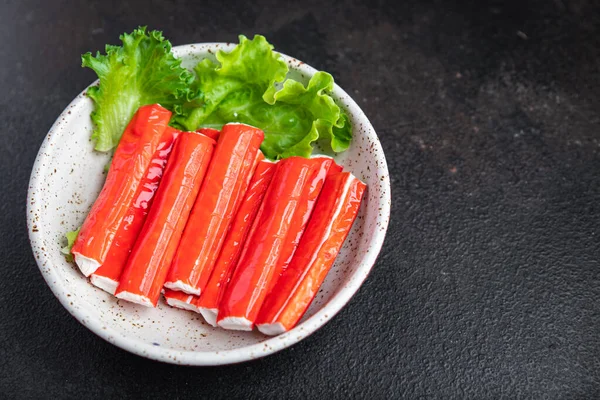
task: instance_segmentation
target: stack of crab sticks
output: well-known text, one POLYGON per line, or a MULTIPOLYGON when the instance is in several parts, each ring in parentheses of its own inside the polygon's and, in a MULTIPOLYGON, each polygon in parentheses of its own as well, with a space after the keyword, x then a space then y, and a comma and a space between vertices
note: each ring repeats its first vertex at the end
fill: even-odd
POLYGON ((172 114, 158 104, 140 107, 129 123, 114 154, 103 189, 91 209, 72 248, 76 264, 92 284, 124 300, 155 308, 162 294, 170 306, 200 313, 209 324, 227 329, 251 331, 255 327, 264 334, 275 335, 291 330, 305 313, 334 262, 356 218, 366 185, 325 155, 306 158, 294 156, 276 161, 266 160, 260 149, 265 134, 260 129, 240 123, 228 123, 220 130, 204 128, 194 132, 182 132, 167 126, 172 114))

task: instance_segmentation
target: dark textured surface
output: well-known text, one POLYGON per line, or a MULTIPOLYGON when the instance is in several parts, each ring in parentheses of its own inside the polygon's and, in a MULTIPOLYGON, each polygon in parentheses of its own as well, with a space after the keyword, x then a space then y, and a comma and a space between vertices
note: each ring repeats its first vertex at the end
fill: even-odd
POLYGON ((0 261, 0 398, 152 397, 195 398, 211 397, 346 398, 596 398, 600 392, 600 81, 600 4, 591 1, 483 2, 379 1, 377 6, 347 1, 332 6, 321 0, 285 7, 266 1, 232 4, 173 1, 113 2, 5 1, 0 1, 0 125, 2 156, 0 160, 0 261), (386 152, 393 185, 392 218, 386 243, 371 276, 347 307, 321 330, 294 347, 255 362, 219 368, 187 368, 156 363, 129 354, 101 340, 69 316, 44 283, 29 248, 25 218, 25 198, 30 170, 40 143, 57 115, 95 76, 79 67, 79 54, 116 42, 119 34, 140 24, 160 29, 176 44, 209 41, 235 41, 237 34, 264 33, 279 50, 332 73, 370 117, 386 152))

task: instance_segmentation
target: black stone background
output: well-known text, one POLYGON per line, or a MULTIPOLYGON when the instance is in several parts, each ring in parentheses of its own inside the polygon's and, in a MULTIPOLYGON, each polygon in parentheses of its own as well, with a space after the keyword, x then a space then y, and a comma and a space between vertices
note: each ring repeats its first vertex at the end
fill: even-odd
POLYGON ((600 213, 600 6, 597 1, 374 1, 369 3, 314 1, 282 3, 260 0, 234 3, 190 1, 0 1, 0 244, 0 398, 468 398, 545 398, 558 399, 597 398, 600 391, 600 233, 598 229, 600 213), (369 116, 382 142, 390 168, 393 194, 392 217, 385 245, 368 280, 346 308, 320 331, 291 348, 257 361, 216 368, 189 368, 158 363, 129 354, 101 340, 71 317, 53 296, 38 271, 28 243, 24 205, 30 171, 39 146, 58 114, 94 77, 91 71, 80 68, 79 54, 117 42, 118 35, 141 24, 164 31, 174 44, 237 40, 237 34, 263 33, 279 50, 332 73, 369 116))

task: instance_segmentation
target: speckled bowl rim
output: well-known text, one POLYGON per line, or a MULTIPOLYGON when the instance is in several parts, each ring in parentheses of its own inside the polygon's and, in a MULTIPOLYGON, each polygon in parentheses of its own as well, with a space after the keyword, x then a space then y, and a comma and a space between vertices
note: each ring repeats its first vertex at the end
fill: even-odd
MULTIPOLYGON (((381 177, 381 186, 382 194, 379 200, 379 214, 377 223, 381 227, 370 239, 370 251, 363 257, 363 261, 345 285, 315 314, 288 332, 268 339, 262 342, 238 349, 218 351, 182 351, 149 345, 123 335, 111 328, 103 328, 98 322, 88 319, 84 320, 85 316, 82 310, 70 304, 70 301, 61 290, 56 270, 52 268, 50 273, 42 275, 58 300, 80 323, 105 340, 123 349, 140 356, 163 362, 200 366, 232 364, 262 357, 277 352, 298 342, 311 334, 324 325, 343 308, 358 290, 368 275, 374 264, 383 244, 390 216, 390 183, 386 160, 378 138, 370 122, 361 109, 344 90, 336 84, 333 91, 334 97, 342 99, 345 107, 365 128, 365 132, 373 132, 374 153, 378 155, 378 164, 377 175, 381 177)), ((57 129, 58 122, 64 118, 68 118, 67 112, 77 107, 86 99, 83 92, 72 101, 56 120, 43 142, 34 163, 29 185, 28 198, 36 197, 37 188, 42 184, 43 170, 49 167, 49 163, 44 167, 45 160, 50 160, 53 149, 52 143, 54 139, 50 137, 57 129)), ((174 53, 179 56, 186 54, 199 54, 208 49, 215 51, 219 49, 229 50, 235 45, 227 43, 199 43, 173 47, 174 53)), ((318 70, 294 58, 280 53, 292 68, 310 77, 318 70)), ((33 218, 32 203, 27 201, 27 219, 30 241, 33 248, 41 246, 43 239, 41 235, 32 235, 33 218)), ((36 260, 40 269, 48 260, 44 253, 36 260)))

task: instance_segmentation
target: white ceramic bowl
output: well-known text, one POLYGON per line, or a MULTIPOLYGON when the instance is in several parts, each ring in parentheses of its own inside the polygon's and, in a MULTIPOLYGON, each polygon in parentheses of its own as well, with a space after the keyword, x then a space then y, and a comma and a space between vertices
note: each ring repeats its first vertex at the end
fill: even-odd
MULTIPOLYGON (((31 175, 27 201, 27 218, 32 249, 44 278, 55 295, 69 312, 85 326, 107 341, 138 355, 165 362, 188 365, 214 365, 234 363, 261 357, 283 349, 308 336, 337 314, 359 288, 373 266, 383 243, 390 215, 390 182, 385 157, 375 132, 368 119, 349 95, 336 85, 333 94, 335 99, 349 114, 353 127, 353 141, 349 150, 334 157, 336 161, 369 185, 359 215, 334 265, 316 298, 299 324, 291 331, 275 337, 265 336, 257 332, 235 332, 211 327, 196 313, 171 308, 161 301, 155 310, 121 301, 91 285, 75 266, 65 261, 59 249, 65 245, 64 233, 80 225, 100 190, 104 179, 102 171, 109 157, 95 152, 90 141, 92 101, 82 92, 61 114, 48 133, 38 153, 31 175)), ((183 60, 183 66, 190 68, 201 59, 211 57, 219 49, 230 50, 234 46, 221 43, 175 46, 174 53, 183 60)), ((317 70, 293 58, 283 55, 296 79, 306 81, 317 70)))

